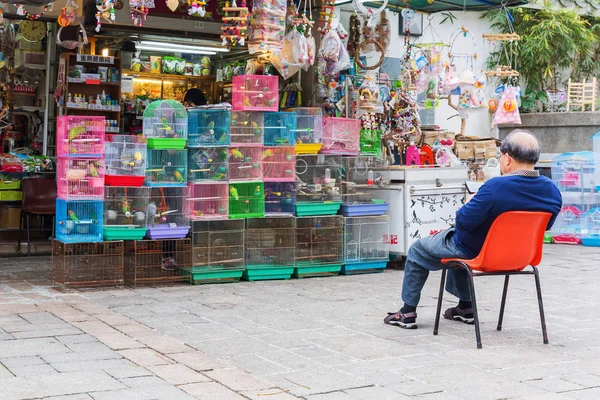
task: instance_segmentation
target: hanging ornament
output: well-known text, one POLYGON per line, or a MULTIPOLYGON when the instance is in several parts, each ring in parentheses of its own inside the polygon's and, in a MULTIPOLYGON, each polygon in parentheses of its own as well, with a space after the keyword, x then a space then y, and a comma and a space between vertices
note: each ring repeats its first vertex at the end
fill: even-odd
POLYGON ((0 33, 3 33, 4 31, 4 19, 3 12, 4 14, 4 9, 0 6, 0 33))
POLYGON ((241 1, 241 7, 238 7, 235 0, 233 0, 230 7, 229 1, 225 1, 225 7, 223 7, 224 15, 222 19, 225 26, 221 27, 222 32, 221 37, 223 46, 234 47, 241 47, 245 46, 245 40, 247 36, 248 10, 245 0, 241 1))
POLYGON ((141 27, 147 19, 148 14, 150 9, 155 7, 154 0, 130 0, 129 6, 130 18, 134 25, 141 27))
POLYGON ((61 14, 59 16, 57 21, 60 26, 63 27, 69 26, 71 24, 75 24, 77 20, 77 9, 78 7, 74 0, 69 0, 61 10, 61 14))
POLYGON ((375 28, 375 40, 381 44, 386 52, 391 42, 391 34, 390 23, 384 10, 380 15, 380 19, 379 22, 375 28))
POLYGON ((360 20, 358 15, 355 11, 350 17, 349 28, 349 37, 347 47, 348 52, 351 57, 354 57, 356 49, 361 40, 361 25, 360 20))
POLYGON ((110 23, 115 22, 115 9, 113 0, 96 0, 96 5, 97 11, 95 16, 97 21, 95 31, 100 33, 101 23, 102 18, 110 23))
POLYGON ((46 4, 43 8, 42 12, 41 12, 37 14, 31 14, 27 9, 26 10, 24 5, 20 4, 16 4, 17 8, 17 15, 22 16, 27 19, 32 20, 37 20, 43 16, 47 11, 49 11, 51 4, 46 4))
POLYGON ((206 13, 206 8, 207 2, 202 0, 188 0, 188 13, 190 16, 197 15, 200 17, 204 17, 206 13))

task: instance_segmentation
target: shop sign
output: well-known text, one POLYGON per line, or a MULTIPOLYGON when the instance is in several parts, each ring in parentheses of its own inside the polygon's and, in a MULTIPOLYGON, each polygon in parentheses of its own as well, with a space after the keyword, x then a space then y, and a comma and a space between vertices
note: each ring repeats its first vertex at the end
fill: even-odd
POLYGON ((114 64, 114 57, 110 56, 87 55, 85 54, 77 54, 77 62, 86 62, 90 63, 107 64, 114 64))

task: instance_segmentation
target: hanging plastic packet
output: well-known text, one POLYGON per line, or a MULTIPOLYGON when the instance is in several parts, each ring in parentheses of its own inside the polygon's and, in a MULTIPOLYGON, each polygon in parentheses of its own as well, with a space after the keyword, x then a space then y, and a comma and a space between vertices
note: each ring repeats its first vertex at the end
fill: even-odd
POLYGON ((323 76, 334 76, 340 72, 350 67, 350 58, 347 51, 343 45, 336 31, 331 30, 323 37, 318 55, 318 67, 319 73, 323 76))
POLYGON ((306 38, 307 44, 307 56, 308 61, 304 64, 302 68, 306 71, 313 65, 314 65, 316 54, 316 43, 314 38, 312 35, 310 30, 307 30, 306 38))
POLYGON ((308 52, 307 41, 303 34, 299 33, 296 29, 292 29, 285 37, 282 51, 274 54, 270 57, 270 61, 284 79, 288 79, 297 73, 302 67, 306 61, 305 59, 308 52))
POLYGON ((507 85, 498 104, 497 109, 492 120, 494 125, 506 124, 514 124, 521 125, 521 121, 516 98, 516 89, 509 85, 507 85))
POLYGON ((359 118, 366 113, 375 113, 373 114, 383 113, 384 109, 378 85, 375 82, 373 71, 369 71, 363 81, 359 89, 358 104, 357 117, 359 118))

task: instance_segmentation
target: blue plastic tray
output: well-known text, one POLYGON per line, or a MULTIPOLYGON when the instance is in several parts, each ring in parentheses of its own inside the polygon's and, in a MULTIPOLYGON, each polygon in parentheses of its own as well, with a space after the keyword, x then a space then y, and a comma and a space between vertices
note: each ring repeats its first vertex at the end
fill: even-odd
POLYGON ((345 275, 383 272, 387 265, 387 261, 374 261, 370 262, 364 262, 360 263, 346 264, 342 267, 341 274, 345 275))
POLYGON ((347 217, 364 216, 374 216, 383 215, 387 212, 389 205, 388 203, 374 203, 368 204, 347 205, 343 204, 340 208, 340 214, 347 217))

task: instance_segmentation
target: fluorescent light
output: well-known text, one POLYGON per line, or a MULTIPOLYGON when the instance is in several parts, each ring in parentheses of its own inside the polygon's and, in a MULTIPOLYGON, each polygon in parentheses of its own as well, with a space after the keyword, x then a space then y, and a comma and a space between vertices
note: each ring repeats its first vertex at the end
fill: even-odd
POLYGON ((350 3, 354 0, 336 0, 335 3, 336 7, 337 6, 341 5, 350 3))
POLYGON ((144 46, 146 45, 151 46, 159 46, 164 47, 177 48, 183 50, 209 51, 214 52, 229 52, 229 49, 224 47, 216 47, 202 46, 186 45, 167 42, 147 41, 141 41, 140 44, 144 46))
POLYGON ((109 50, 108 48, 104 48, 103 50, 102 48, 102 56, 106 56, 105 57, 109 55, 109 50))
POLYGON ((216 55, 217 53, 213 51, 208 51, 191 49, 189 50, 178 48, 163 46, 156 46, 136 45, 136 49, 140 50, 155 51, 155 52, 182 53, 196 54, 205 55, 216 55))

